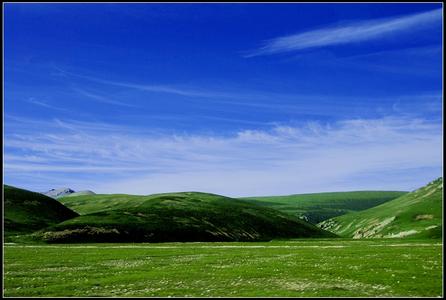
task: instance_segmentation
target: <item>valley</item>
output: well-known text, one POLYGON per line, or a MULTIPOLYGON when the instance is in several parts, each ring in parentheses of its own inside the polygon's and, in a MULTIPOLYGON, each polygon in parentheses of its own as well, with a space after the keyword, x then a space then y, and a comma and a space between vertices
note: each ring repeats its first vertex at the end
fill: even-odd
POLYGON ((434 297, 442 295, 442 177, 411 193, 376 191, 311 194, 258 198, 232 198, 214 194, 195 192, 167 193, 142 196, 121 194, 68 194, 54 199, 41 194, 4 185, 5 200, 4 265, 5 284, 4 295, 8 297, 28 296, 63 297, 140 297, 245 297, 268 296, 297 297, 434 297), (321 217, 329 209, 337 209, 345 214, 314 224, 298 213, 321 217), (400 234, 413 230, 418 234, 400 234))

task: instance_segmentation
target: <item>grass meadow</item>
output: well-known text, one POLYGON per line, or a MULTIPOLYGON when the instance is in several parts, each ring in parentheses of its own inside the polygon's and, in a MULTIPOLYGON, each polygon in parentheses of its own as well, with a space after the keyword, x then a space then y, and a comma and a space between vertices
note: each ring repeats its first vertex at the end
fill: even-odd
POLYGON ((363 240, 339 239, 300 239, 268 242, 160 243, 120 244, 20 244, 7 243, 4 247, 4 296, 108 296, 135 297, 142 296, 226 297, 285 296, 292 297, 315 296, 349 297, 420 296, 438 297, 442 295, 442 240, 420 240, 373 239, 363 240))

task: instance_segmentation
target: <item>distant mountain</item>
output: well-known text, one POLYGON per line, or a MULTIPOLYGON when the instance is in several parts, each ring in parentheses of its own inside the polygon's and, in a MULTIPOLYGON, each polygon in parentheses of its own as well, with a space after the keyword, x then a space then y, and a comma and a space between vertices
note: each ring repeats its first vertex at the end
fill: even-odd
POLYGON ((59 201, 82 215, 47 228, 42 234, 42 240, 49 242, 174 242, 197 241, 265 241, 277 238, 305 238, 335 237, 335 235, 298 218, 273 209, 235 199, 213 194, 194 192, 181 192, 143 196, 116 194, 79 196, 75 197, 61 197, 59 201))
POLYGON ((47 196, 55 199, 61 197, 74 193, 75 193, 75 191, 69 188, 61 188, 57 189, 52 189, 44 193, 41 193, 47 196))
POLYGON ((5 235, 24 233, 30 233, 55 224, 78 216, 78 214, 73 211, 54 199, 38 193, 6 185, 4 185, 4 229, 5 235))
POLYGON ((79 191, 77 192, 73 190, 70 188, 60 188, 58 189, 52 189, 47 192, 43 193, 41 193, 45 195, 53 198, 56 199, 63 197, 68 197, 84 195, 92 195, 96 194, 92 191, 88 190, 79 191))
POLYGON ((397 198, 407 193, 402 191, 353 191, 349 192, 331 192, 321 193, 301 194, 281 196, 252 197, 239 199, 263 206, 269 207, 301 218, 315 224, 319 223, 325 220, 352 212, 364 210, 384 203, 397 198))
POLYGON ((399 237, 422 238, 426 237, 437 238, 442 238, 443 185, 443 178, 440 177, 425 186, 414 191, 378 206, 359 212, 351 213, 321 222, 318 226, 323 229, 328 230, 341 236, 356 238, 395 238, 399 237))

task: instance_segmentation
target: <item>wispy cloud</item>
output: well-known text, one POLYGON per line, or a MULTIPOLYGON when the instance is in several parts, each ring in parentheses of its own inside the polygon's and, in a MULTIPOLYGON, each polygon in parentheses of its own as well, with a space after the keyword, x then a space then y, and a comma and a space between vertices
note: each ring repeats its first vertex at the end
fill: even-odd
POLYGON ((121 106, 128 107, 132 107, 136 108, 140 106, 138 106, 130 103, 110 99, 110 97, 106 97, 80 88, 74 87, 71 89, 79 94, 80 96, 85 97, 86 97, 95 101, 108 104, 121 106))
POLYGON ((319 29, 302 32, 297 34, 279 37, 267 41, 264 46, 245 55, 245 57, 250 57, 262 55, 266 55, 301 50, 309 48, 320 47, 358 42, 380 38, 388 35, 397 34, 405 31, 418 30, 425 27, 433 25, 440 25, 442 18, 442 9, 437 9, 431 11, 415 14, 384 19, 374 20, 360 21, 344 25, 334 25, 319 29))
MULTIPOLYGON (((302 115, 311 115, 345 117, 361 111, 364 115, 376 113, 394 113, 393 101, 396 96, 380 97, 345 95, 305 94, 290 92, 273 92, 263 89, 235 88, 228 84, 223 92, 220 88, 205 87, 184 89, 176 86, 143 85, 139 83, 111 81, 101 77, 93 77, 66 71, 56 66, 52 66, 66 76, 85 79, 92 82, 128 89, 150 92, 160 92, 183 96, 180 101, 186 101, 196 107, 200 107, 216 109, 231 113, 238 112, 242 109, 246 111, 251 111, 255 113, 264 111, 280 113, 285 112, 292 112, 302 115), (369 103, 379 103, 380 108, 374 107, 369 103)), ((108 104, 140 108, 144 109, 148 105, 140 100, 139 105, 135 104, 132 99, 127 96, 123 96, 123 100, 118 100, 103 96, 101 92, 91 91, 91 88, 83 88, 81 83, 72 84, 71 89, 82 97, 86 97, 94 101, 103 102, 108 104)), ((414 98, 422 98, 425 94, 404 96, 408 102, 420 101, 414 98)), ((408 105, 403 103, 398 104, 399 112, 403 112, 408 105)), ((425 112, 422 105, 418 105, 415 110, 419 113, 425 112)), ((432 101, 430 96, 421 102, 432 101)), ((337 63, 345 65, 349 62, 341 61, 337 63)), ((379 65, 375 64, 371 67, 376 69, 379 65)), ((154 100, 158 102, 157 98, 149 98, 154 100)), ((332 59, 328 63, 334 64, 332 59)))
POLYGON ((49 104, 46 102, 37 100, 33 97, 31 97, 29 98, 25 101, 34 105, 40 106, 46 108, 54 110, 63 111, 69 111, 66 109, 62 108, 49 104))
POLYGON ((406 76, 424 77, 428 76, 435 80, 441 77, 442 67, 441 61, 442 57, 442 48, 441 44, 437 45, 421 47, 412 47, 363 53, 354 55, 338 56, 326 49, 319 49, 315 51, 305 52, 297 52, 294 54, 280 59, 280 62, 288 63, 292 63, 297 66, 307 66, 311 65, 314 69, 322 67, 328 71, 330 69, 346 69, 350 71, 358 72, 381 73, 379 76, 394 74, 406 76))
POLYGON ((222 92, 207 91, 203 90, 183 88, 179 87, 166 85, 148 84, 139 84, 128 82, 117 81, 113 80, 109 80, 97 77, 80 74, 75 73, 64 70, 57 66, 53 66, 54 69, 58 71, 61 75, 66 76, 71 76, 88 80, 94 82, 102 84, 133 89, 144 91, 163 93, 173 94, 182 96, 193 97, 232 97, 232 95, 222 92))
POLYGON ((301 126, 277 125, 267 130, 242 130, 228 136, 210 135, 158 135, 146 132, 133 131, 125 127, 58 121, 59 126, 50 133, 23 132, 19 134, 5 136, 5 161, 4 168, 7 181, 15 182, 32 174, 37 175, 27 180, 26 184, 39 190, 53 187, 56 183, 80 189, 92 189, 98 192, 109 193, 118 192, 144 194, 173 191, 198 190, 236 196, 279 194, 359 188, 375 188, 410 189, 430 179, 425 177, 442 169, 442 131, 441 124, 420 119, 393 117, 378 119, 353 119, 331 123, 309 122, 301 126), (381 174, 383 186, 376 186, 376 182, 356 181, 356 185, 350 184, 355 176, 375 176, 381 174), (409 171, 406 182, 389 180, 389 173, 409 171), (420 175, 421 170, 431 170, 427 173, 420 175), (74 181, 80 186, 72 186, 74 181))

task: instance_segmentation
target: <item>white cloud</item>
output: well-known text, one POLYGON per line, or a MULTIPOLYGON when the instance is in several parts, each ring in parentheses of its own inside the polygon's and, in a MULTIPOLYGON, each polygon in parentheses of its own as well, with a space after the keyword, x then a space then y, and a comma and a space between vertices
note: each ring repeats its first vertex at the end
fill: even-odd
POLYGON ((421 185, 442 167, 442 125, 421 119, 394 118, 345 120, 334 123, 312 122, 300 127, 279 125, 267 130, 244 130, 228 136, 192 135, 165 135, 131 130, 125 127, 83 122, 73 123, 59 121, 50 123, 51 132, 40 134, 31 132, 5 136, 5 176, 15 182, 26 177, 29 187, 41 190, 52 188, 57 184, 80 189, 89 189, 104 193, 127 193, 146 194, 162 192, 193 190, 236 196, 282 194, 325 191, 353 188, 375 188, 412 189, 414 183, 421 185), (377 174, 381 174, 380 180, 353 182, 356 177, 375 178, 377 174), (402 173, 411 170, 404 178, 391 178, 389 174, 402 173), (384 177, 388 181, 383 185, 384 177), (36 174, 34 179, 29 174, 36 174), (79 187, 73 186, 74 181, 79 187))
POLYGON ((325 28, 303 32, 297 34, 279 37, 270 40, 262 47, 245 56, 248 57, 294 51, 310 48, 359 42, 380 38, 384 36, 402 33, 400 32, 415 30, 434 24, 440 26, 442 18, 442 9, 437 9, 431 11, 410 15, 388 19, 361 21, 346 25, 330 26, 325 28))

